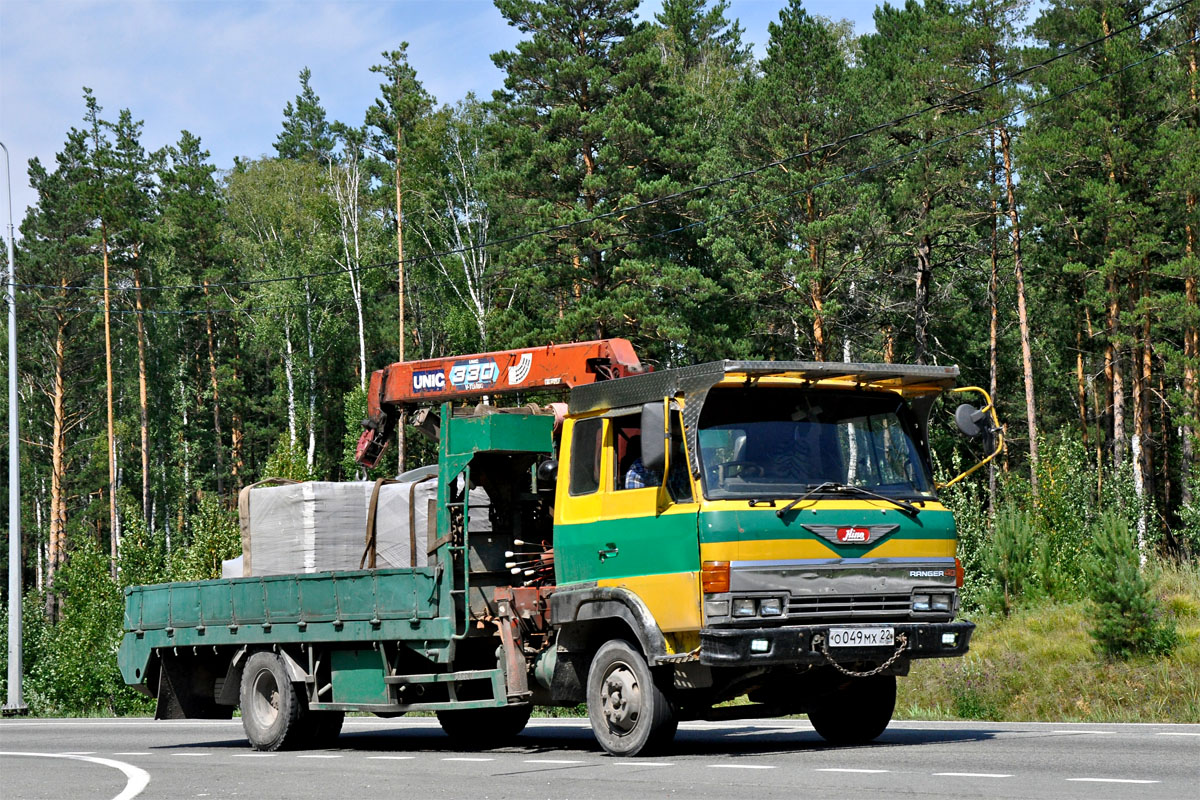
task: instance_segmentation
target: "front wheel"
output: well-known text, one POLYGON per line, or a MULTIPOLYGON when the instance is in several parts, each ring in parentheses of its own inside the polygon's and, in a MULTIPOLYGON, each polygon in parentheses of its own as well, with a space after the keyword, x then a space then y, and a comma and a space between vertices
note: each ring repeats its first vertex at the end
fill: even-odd
POLYGON ((844 745, 866 744, 878 738, 889 725, 894 709, 896 698, 896 677, 892 675, 852 678, 841 683, 808 714, 811 723, 821 737, 831 744, 844 745))
POLYGON ((592 729, 599 744, 610 754, 620 756, 633 756, 663 747, 673 739, 678 723, 669 700, 656 681, 644 657, 628 643, 622 640, 606 642, 598 651, 592 661, 587 678, 587 706, 592 729))
POLYGON ((306 731, 303 719, 305 710, 302 700, 296 693, 282 662, 275 653, 260 651, 249 656, 243 672, 240 690, 240 703, 243 728, 253 747, 258 750, 275 751, 294 745, 304 738, 306 731))

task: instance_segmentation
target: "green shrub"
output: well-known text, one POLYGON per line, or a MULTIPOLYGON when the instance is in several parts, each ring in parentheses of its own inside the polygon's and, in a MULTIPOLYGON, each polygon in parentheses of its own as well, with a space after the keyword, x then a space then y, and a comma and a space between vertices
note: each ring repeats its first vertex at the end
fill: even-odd
POLYGON ((1029 514, 1018 511, 1013 505, 1008 505, 997 514, 991 539, 985 549, 983 560, 984 576, 988 586, 984 599, 985 606, 1006 616, 1023 600, 1033 593, 1035 572, 1035 542, 1029 514))
POLYGON ((236 512, 224 509, 215 495, 206 494, 202 497, 196 512, 187 521, 192 536, 188 543, 171 554, 170 569, 170 580, 176 581, 213 579, 221 576, 221 561, 242 555, 241 535, 236 512))
POLYGON ((275 449, 268 457, 261 477, 277 477, 300 481, 315 480, 317 476, 308 466, 307 457, 302 446, 297 442, 293 443, 287 434, 283 434, 280 438, 275 449))
POLYGON ((1095 623, 1090 632, 1101 652, 1111 657, 1125 659, 1141 654, 1168 655, 1178 642, 1178 636, 1174 623, 1161 617, 1152 593, 1151 584, 1142 573, 1136 539, 1128 523, 1114 515, 1105 514, 1092 529, 1092 557, 1088 564, 1091 597, 1098 608, 1095 623))

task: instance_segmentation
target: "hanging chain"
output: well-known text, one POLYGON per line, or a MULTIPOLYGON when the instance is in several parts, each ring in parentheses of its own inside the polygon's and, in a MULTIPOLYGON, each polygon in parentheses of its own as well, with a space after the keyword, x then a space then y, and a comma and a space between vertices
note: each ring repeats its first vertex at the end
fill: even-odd
POLYGON ((860 672, 851 670, 843 666, 833 659, 827 648, 825 636, 820 634, 814 637, 815 642, 819 644, 820 650, 830 664, 840 672, 848 676, 862 678, 869 677, 879 674, 893 665, 905 651, 907 643, 907 634, 901 633, 896 637, 897 649, 885 662, 872 670, 860 672))

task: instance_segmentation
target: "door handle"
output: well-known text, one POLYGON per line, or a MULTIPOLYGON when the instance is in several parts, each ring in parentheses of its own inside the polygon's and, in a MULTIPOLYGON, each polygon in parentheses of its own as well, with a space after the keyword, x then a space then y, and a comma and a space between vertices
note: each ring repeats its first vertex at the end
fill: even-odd
POLYGON ((598 551, 599 558, 601 562, 605 561, 608 558, 619 556, 619 550, 615 543, 607 543, 606 548, 598 551))

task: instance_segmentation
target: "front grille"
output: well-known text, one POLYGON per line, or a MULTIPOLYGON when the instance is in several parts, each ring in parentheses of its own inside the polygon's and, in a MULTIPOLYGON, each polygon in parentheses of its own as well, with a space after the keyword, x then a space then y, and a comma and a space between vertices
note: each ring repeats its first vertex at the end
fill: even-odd
POLYGON ((863 595, 806 595, 789 597, 787 608, 788 618, 854 618, 858 617, 887 618, 908 618, 911 610, 911 597, 907 594, 867 594, 863 595))

